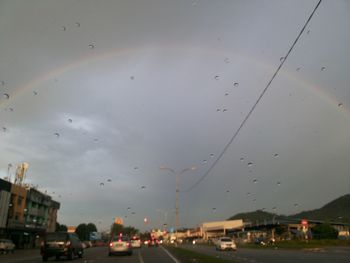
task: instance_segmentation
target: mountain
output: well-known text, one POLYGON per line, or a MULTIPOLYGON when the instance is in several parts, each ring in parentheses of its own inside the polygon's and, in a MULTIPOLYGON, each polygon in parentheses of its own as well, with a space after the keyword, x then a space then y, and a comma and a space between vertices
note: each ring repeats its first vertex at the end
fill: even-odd
POLYGON ((336 199, 328 203, 322 207, 318 209, 306 211, 290 216, 296 218, 303 218, 316 220, 341 222, 346 223, 350 223, 350 194, 347 194, 336 199))
MULTIPOLYGON (((328 222, 332 221, 336 222, 349 223, 350 225, 350 194, 347 194, 336 199, 328 203, 321 208, 302 212, 294 215, 286 216, 279 215, 279 217, 288 218, 301 218, 309 219, 324 221, 328 222)), ((246 222, 250 222, 254 223, 257 221, 271 220, 275 214, 259 210, 251 212, 237 214, 229 218, 228 220, 241 219, 246 222)))

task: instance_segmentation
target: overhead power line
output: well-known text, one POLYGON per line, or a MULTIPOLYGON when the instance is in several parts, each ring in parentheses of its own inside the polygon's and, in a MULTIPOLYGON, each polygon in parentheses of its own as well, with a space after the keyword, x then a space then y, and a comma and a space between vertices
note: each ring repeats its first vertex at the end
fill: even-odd
POLYGON ((221 152, 209 168, 193 185, 183 192, 188 192, 195 188, 197 186, 207 177, 223 156, 236 138, 254 111, 258 104, 261 100, 265 94, 282 67, 298 41, 305 30, 305 29, 311 20, 314 14, 318 8, 322 1, 323 0, 319 0, 317 4, 307 20, 296 38, 285 56, 277 68, 270 80, 262 91, 258 98, 246 116, 243 120, 238 128, 225 146, 221 152))

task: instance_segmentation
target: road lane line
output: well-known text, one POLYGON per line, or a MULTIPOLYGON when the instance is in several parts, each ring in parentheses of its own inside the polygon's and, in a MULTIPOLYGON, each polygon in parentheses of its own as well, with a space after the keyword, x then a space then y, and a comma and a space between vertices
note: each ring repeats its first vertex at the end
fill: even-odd
POLYGON ((175 263, 180 263, 169 251, 162 246, 160 246, 168 255, 175 263))
POLYGON ((139 249, 138 254, 139 262, 142 263, 144 263, 143 258, 142 258, 140 250, 139 249))

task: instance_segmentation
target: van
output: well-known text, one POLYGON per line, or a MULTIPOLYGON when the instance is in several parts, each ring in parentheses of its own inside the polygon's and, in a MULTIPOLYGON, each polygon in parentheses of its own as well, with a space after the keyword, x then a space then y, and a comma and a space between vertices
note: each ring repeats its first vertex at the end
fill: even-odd
POLYGON ((82 258, 83 254, 83 246, 77 235, 75 233, 61 232, 56 232, 54 233, 46 233, 43 240, 41 244, 41 255, 44 262, 48 260, 49 257, 56 257, 57 260, 62 256, 66 257, 68 260, 72 260, 74 256, 82 258))

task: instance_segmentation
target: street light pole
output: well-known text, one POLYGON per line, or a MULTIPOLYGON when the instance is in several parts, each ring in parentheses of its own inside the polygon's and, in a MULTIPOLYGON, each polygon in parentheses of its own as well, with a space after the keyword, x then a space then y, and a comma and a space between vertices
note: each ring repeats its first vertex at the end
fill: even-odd
POLYGON ((190 171, 196 170, 196 166, 193 166, 189 168, 184 169, 179 173, 177 174, 174 169, 169 168, 164 166, 161 166, 160 169, 169 171, 175 175, 176 175, 176 203, 175 207, 176 221, 176 226, 175 224, 176 229, 175 234, 177 240, 178 238, 178 231, 180 224, 180 216, 179 201, 180 183, 180 178, 185 172, 190 171))

